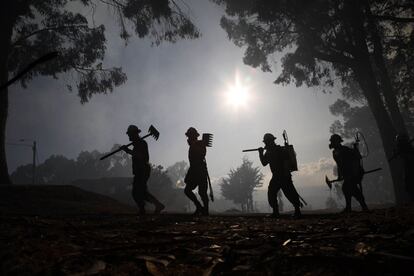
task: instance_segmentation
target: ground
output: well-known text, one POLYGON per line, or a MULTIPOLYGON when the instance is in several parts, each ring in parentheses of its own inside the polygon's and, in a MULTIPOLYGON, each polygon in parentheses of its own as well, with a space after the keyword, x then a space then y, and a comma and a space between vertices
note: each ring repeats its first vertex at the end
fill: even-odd
POLYGON ((402 206, 348 214, 306 214, 300 219, 293 219, 289 214, 275 220, 262 214, 246 216, 217 214, 207 217, 194 217, 190 215, 174 214, 148 215, 142 218, 130 213, 63 214, 35 215, 16 214, 4 212, 0 213, 0 245, 1 275, 188 275, 362 275, 404 275, 411 270, 414 263, 414 206, 402 206))

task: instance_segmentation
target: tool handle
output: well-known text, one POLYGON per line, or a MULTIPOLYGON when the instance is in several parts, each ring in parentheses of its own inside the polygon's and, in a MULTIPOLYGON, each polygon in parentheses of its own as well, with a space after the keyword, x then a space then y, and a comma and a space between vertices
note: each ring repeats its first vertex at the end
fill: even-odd
POLYGON ((242 150, 242 152, 246 152, 259 151, 259 148, 255 148, 257 149, 250 149, 242 150))
MULTIPOLYGON (((108 157, 122 150, 123 149, 119 148, 118 149, 101 157, 100 160, 106 159, 108 157)), ((152 134, 148 134, 142 137, 140 138, 143 139, 144 139, 150 136, 152 134)), ((134 143, 132 142, 128 144, 125 146, 128 147, 134 143)))
MULTIPOLYGON (((122 148, 118 148, 117 150, 113 151, 112 152, 105 155, 100 158, 100 160, 106 159, 108 157, 122 150, 122 148)), ((128 144, 125 146, 128 147, 134 143, 132 142, 128 144)))

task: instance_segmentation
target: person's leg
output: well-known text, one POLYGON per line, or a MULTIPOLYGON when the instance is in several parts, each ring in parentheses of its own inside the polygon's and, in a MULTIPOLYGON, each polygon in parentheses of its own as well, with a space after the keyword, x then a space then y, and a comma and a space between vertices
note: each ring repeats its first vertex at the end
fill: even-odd
POLYGON ((342 186, 342 190, 345 198, 346 205, 344 211, 345 212, 349 212, 353 209, 351 208, 352 190, 352 183, 350 183, 350 180, 345 179, 342 186))
POLYGON ((268 190, 268 202, 270 206, 273 210, 272 216, 277 217, 279 216, 279 212, 277 198, 277 194, 280 189, 280 184, 273 176, 269 183, 268 190))
POLYGON ((352 195, 354 196, 361 206, 362 210, 367 211, 368 211, 368 208, 366 204, 365 199, 363 195, 362 191, 359 186, 361 184, 356 184, 353 186, 352 195))
POLYGON ((139 214, 144 215, 145 213, 145 199, 146 187, 143 183, 143 178, 139 175, 135 175, 134 177, 132 191, 132 196, 137 205, 139 209, 139 214))
POLYGON ((201 180, 198 186, 198 192, 203 203, 203 215, 208 215, 209 213, 209 200, 207 192, 208 188, 208 185, 206 177, 205 179, 201 179, 201 180))
POLYGON ((290 176, 289 178, 287 178, 283 181, 282 190, 287 199, 289 200, 294 207, 295 209, 295 213, 293 214, 297 217, 301 216, 300 206, 300 202, 299 195, 296 189, 293 184, 292 179, 290 176))

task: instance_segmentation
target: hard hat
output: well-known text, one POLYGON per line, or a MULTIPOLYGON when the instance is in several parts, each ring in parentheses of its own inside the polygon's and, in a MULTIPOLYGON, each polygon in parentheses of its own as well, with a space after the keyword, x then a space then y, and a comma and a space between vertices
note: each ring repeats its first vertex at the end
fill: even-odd
POLYGON ((273 141, 277 138, 275 137, 270 133, 266 133, 263 137, 263 142, 269 141, 273 141))
POLYGON ((134 133, 138 134, 142 131, 135 125, 129 125, 129 126, 126 133, 128 134, 132 134, 134 133))
POLYGON ((343 142, 343 140, 340 135, 336 134, 332 134, 334 135, 331 135, 330 140, 331 143, 339 143, 343 142))
POLYGON ((190 127, 185 134, 188 137, 198 137, 199 135, 199 134, 195 128, 194 127, 190 127))

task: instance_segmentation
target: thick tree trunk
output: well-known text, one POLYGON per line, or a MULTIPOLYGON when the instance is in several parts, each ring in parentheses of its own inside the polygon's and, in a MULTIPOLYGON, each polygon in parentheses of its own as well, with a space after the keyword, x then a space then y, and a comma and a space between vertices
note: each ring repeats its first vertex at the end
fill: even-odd
MULTIPOLYGON (((382 142, 387 159, 390 159, 393 154, 395 136, 397 132, 392 123, 389 115, 377 92, 379 88, 378 87, 370 65, 366 63, 366 66, 361 66, 357 73, 358 77, 357 78, 360 85, 367 99, 370 108, 374 116, 380 133, 382 142)), ((404 184, 403 177, 402 167, 396 159, 395 161, 389 162, 389 166, 392 177, 396 204, 401 204, 407 202, 409 198, 404 184)))
MULTIPOLYGON (((5 9, 0 12, 0 32, 1 36, 0 45, 0 84, 6 83, 8 79, 8 58, 10 50, 10 44, 12 32, 13 25, 13 21, 10 14, 8 10, 5 9)), ((0 90, 0 184, 12 184, 9 176, 6 155, 5 148, 6 126, 8 114, 8 89, 7 88, 0 90)))
POLYGON ((394 89, 385 63, 384 56, 384 52, 382 42, 378 31, 377 24, 374 19, 372 15, 368 1, 365 1, 365 8, 366 16, 369 22, 368 27, 368 31, 371 35, 373 43, 374 49, 374 58, 375 66, 377 67, 379 76, 378 81, 380 82, 384 98, 393 123, 398 133, 407 133, 407 129, 402 115, 399 108, 397 101, 396 94, 394 89))
MULTIPOLYGON (((346 7, 350 16, 348 17, 350 26, 352 26, 353 38, 358 54, 356 55, 357 64, 352 68, 356 78, 363 91, 377 124, 381 137, 382 142, 387 159, 390 159, 393 154, 394 142, 398 129, 393 123, 387 110, 388 106, 382 100, 376 77, 370 59, 370 55, 367 44, 367 35, 364 26, 364 10, 360 2, 356 0, 346 2, 346 7)), ((392 177, 396 204, 400 204, 410 201, 404 185, 402 167, 397 161, 389 162, 389 166, 392 177)))

